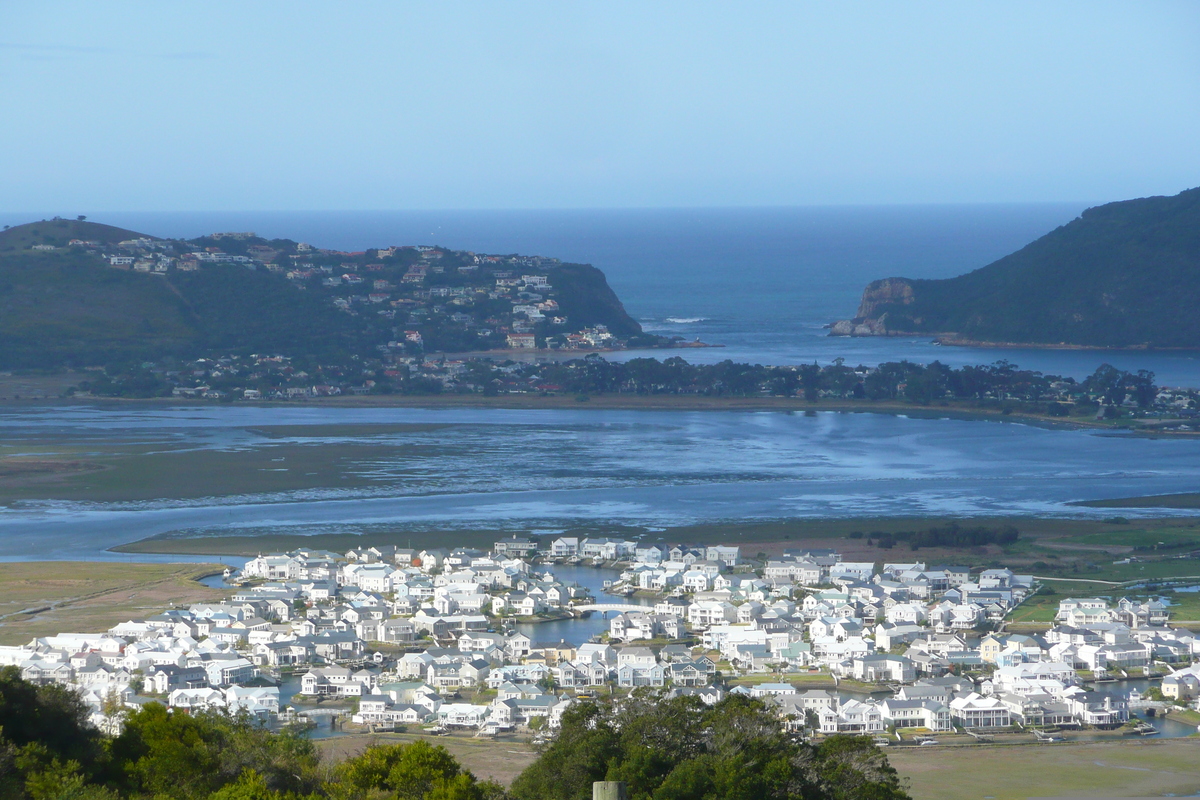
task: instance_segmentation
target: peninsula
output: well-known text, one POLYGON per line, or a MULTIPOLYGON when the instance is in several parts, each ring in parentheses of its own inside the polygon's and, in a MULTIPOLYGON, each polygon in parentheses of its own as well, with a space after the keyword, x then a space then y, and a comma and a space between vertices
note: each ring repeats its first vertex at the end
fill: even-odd
POLYGON ((1171 197, 1152 197, 1107 204, 1086 210, 1080 217, 988 266, 948 280, 923 280, 895 277, 874 281, 866 287, 855 318, 832 324, 831 336, 935 336, 943 344, 1108 348, 1200 348, 1200 319, 1194 311, 1200 298, 1200 191, 1198 187, 1171 197))
POLYGON ((195 239, 164 239, 93 222, 57 218, 8 228, 0 232, 0 369, 49 369, 263 354, 320 366, 332 375, 387 369, 392 355, 503 350, 601 350, 674 346, 675 340, 647 334, 626 311, 599 268, 538 256, 484 254, 429 245, 391 246, 348 253, 285 239, 266 239, 251 232, 216 233, 195 239))

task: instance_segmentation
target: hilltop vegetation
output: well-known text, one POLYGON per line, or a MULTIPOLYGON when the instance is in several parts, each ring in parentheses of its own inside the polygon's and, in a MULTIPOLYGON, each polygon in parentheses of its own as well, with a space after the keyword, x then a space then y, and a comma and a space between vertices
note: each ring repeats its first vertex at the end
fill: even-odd
POLYGON ((1112 203, 1086 210, 1081 216, 1010 255, 971 273, 945 280, 883 279, 867 286, 856 318, 835 324, 834 335, 937 335, 949 344, 970 342, 1112 347, 1200 348, 1200 317, 1195 310, 1200 299, 1200 187, 1172 197, 1153 197, 1112 203))
POLYGON ((82 218, 71 220, 57 218, 16 226, 7 226, 0 233, 0 255, 6 255, 27 250, 36 245, 48 245, 58 247, 67 247, 69 242, 76 239, 93 241, 113 245, 123 241, 145 236, 132 231, 104 224, 86 221, 82 218))
POLYGON ((84 220, 53 219, 0 231, 0 368, 46 369, 118 365, 258 353, 316 361, 354 370, 365 359, 384 365, 388 355, 418 356, 427 351, 453 352, 514 347, 572 348, 664 345, 668 341, 642 333, 596 267, 537 257, 484 255, 435 247, 391 247, 352 253, 320 249, 287 239, 265 239, 250 233, 215 234, 191 240, 167 240, 84 220))

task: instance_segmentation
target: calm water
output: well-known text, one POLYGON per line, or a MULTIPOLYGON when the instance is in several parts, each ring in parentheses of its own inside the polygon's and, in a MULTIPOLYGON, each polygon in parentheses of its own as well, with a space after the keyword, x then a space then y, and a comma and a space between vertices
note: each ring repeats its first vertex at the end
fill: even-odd
MULTIPOLYGON (((589 617, 551 622, 517 625, 518 630, 531 637, 534 642, 555 642, 563 640, 576 645, 590 641, 593 636, 608 631, 611 614, 593 612, 589 617)), ((583 566, 549 565, 541 569, 550 571, 559 580, 567 584, 578 584, 587 588, 599 604, 610 603, 628 605, 653 606, 656 600, 643 597, 620 597, 604 594, 603 582, 619 579, 620 571, 583 566)))
MULTIPOLYGON (((821 327, 832 320, 853 316, 864 285, 881 277, 943 278, 981 267, 1073 219, 1086 207, 1082 204, 659 210, 609 210, 442 212, 353 212, 178 214, 103 214, 95 218, 155 235, 190 237, 219 230, 253 230, 263 236, 299 239, 324 247, 352 250, 391 244, 436 244, 482 252, 538 254, 591 263, 603 269, 630 313, 650 331, 727 345, 720 349, 685 352, 692 361, 736 360, 776 364, 827 362, 842 356, 851 364, 873 365, 887 360, 940 361, 954 365, 990 363, 1000 358, 1046 372, 1084 377, 1105 360, 1125 369, 1153 369, 1164 384, 1200 386, 1198 353, 1109 353, 936 347, 927 339, 831 339, 821 327)), ((0 220, 13 225, 38 215, 9 215, 0 220)))
POLYGON ((0 559, 123 558, 104 551, 114 545, 177 529, 246 533, 286 529, 313 532, 376 524, 398 527, 490 527, 552 531, 579 524, 677 525, 709 521, 748 521, 798 517, 973 515, 1110 515, 1112 511, 1065 505, 1072 500, 1192 491, 1200 484, 1200 449, 1195 442, 1047 429, 1009 423, 910 418, 865 413, 679 412, 580 410, 262 408, 241 406, 145 407, 99 406, 0 408, 0 426, 10 444, 26 440, 152 442, 220 450, 270 448, 281 444, 338 445, 341 470, 363 481, 359 488, 327 488, 187 500, 169 499, 134 503, 22 502, 0 509, 0 559), (440 423, 446 427, 353 437, 267 439, 246 430, 258 424, 368 423, 440 423), (394 456, 367 447, 360 458, 346 452, 354 444, 396 445, 394 456))

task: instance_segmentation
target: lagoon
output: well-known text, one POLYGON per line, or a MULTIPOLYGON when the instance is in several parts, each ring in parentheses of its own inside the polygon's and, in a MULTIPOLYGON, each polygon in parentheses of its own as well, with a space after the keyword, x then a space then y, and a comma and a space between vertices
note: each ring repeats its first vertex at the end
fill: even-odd
MULTIPOLYGON (((298 448, 317 461, 337 447, 336 480, 290 489, 105 502, 55 499, 52 486, 42 499, 17 500, 0 509, 0 558, 8 560, 121 558, 107 548, 159 534, 183 530, 242 535, 268 531, 317 532, 383 524, 396 528, 558 530, 575 525, 627 524, 660 527, 708 522, 762 521, 789 518, 889 516, 1110 516, 1114 511, 1068 505, 1078 500, 1194 491, 1200 483, 1200 444, 1184 439, 1155 439, 1084 430, 1047 429, 1026 424, 842 412, 644 411, 590 409, 342 408, 301 405, 278 407, 98 404, 0 408, 4 443, 30 456, 69 442, 82 458, 122 451, 171 451, 172 458, 205 451, 270 457, 274 448, 298 448), (379 425, 379 433, 311 426, 311 434, 265 436, 253 429, 262 426, 379 425)), ((1119 512, 1128 516, 1185 513, 1141 508, 1119 512)))

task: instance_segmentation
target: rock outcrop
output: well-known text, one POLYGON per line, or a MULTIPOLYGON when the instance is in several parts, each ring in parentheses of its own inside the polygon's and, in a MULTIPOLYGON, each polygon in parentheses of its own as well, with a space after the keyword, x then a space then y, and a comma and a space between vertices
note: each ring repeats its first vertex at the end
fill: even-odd
POLYGON ((850 320, 840 320, 830 325, 830 336, 873 336, 904 335, 909 331, 890 330, 887 323, 888 311, 880 312, 881 307, 885 309, 912 305, 916 299, 912 282, 904 278, 888 278, 871 282, 865 289, 855 318, 850 320))

